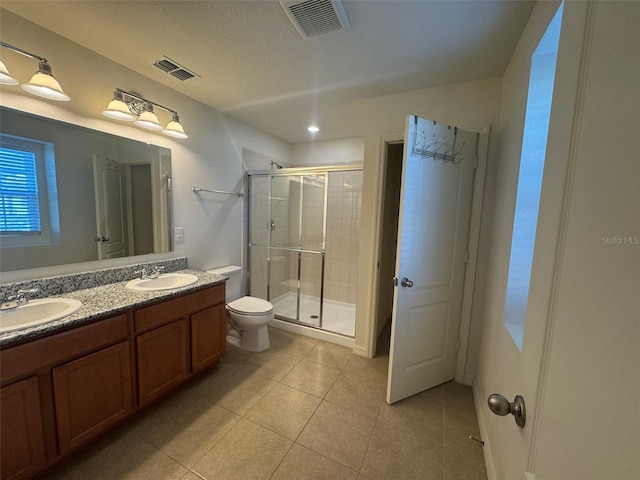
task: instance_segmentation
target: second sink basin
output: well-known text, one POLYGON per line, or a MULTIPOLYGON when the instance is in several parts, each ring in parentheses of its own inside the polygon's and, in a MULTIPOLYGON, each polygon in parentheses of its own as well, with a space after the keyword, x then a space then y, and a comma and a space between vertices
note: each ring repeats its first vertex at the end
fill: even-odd
POLYGON ((126 285, 126 287, 132 290, 141 290, 145 291, 164 290, 181 287, 195 283, 198 279, 198 277, 192 274, 184 273, 169 273, 160 275, 156 278, 136 279, 129 281, 126 285))
POLYGON ((82 304, 80 301, 74 299, 59 297, 48 298, 31 300, 27 303, 16 308, 4 310, 0 311, 0 333, 34 326, 45 323, 65 317, 73 313, 79 309, 82 304))

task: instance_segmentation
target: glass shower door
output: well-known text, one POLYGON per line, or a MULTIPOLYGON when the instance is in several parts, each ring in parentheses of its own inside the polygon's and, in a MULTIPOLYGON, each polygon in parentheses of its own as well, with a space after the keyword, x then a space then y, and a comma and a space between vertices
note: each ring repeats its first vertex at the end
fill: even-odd
POLYGON ((362 169, 339 166, 328 169, 292 169, 249 173, 249 262, 250 294, 271 301, 275 315, 279 319, 314 327, 353 338, 355 330, 355 308, 357 288, 358 250, 362 186, 362 169))
POLYGON ((250 278, 251 294, 269 300, 274 306, 274 315, 280 318, 317 327, 321 326, 322 308, 326 203, 326 174, 281 174, 250 175, 250 265, 251 271, 250 278))

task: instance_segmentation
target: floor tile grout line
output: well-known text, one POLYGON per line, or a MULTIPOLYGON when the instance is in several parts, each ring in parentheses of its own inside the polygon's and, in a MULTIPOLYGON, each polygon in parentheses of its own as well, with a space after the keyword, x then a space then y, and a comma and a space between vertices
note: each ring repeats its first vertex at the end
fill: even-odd
MULTIPOLYGON (((190 467, 186 465, 161 448, 157 446, 149 440, 143 437, 137 432, 131 432, 136 435, 142 440, 154 448, 159 452, 165 455, 170 458, 178 464, 190 471, 196 466, 201 459, 205 456, 222 441, 237 424, 241 420, 237 420, 224 434, 201 455, 196 459, 190 467)), ((207 399, 204 399, 213 405, 223 409, 238 417, 243 418, 242 416, 218 404, 207 399)), ((202 478, 205 478, 198 474, 196 474, 202 478)))
POLYGON ((373 441, 373 436, 380 422, 380 416, 386 399, 380 406, 377 417, 376 416, 376 421, 370 435, 368 443, 358 471, 359 476, 363 475, 362 470, 369 451, 371 447, 372 439, 373 441))

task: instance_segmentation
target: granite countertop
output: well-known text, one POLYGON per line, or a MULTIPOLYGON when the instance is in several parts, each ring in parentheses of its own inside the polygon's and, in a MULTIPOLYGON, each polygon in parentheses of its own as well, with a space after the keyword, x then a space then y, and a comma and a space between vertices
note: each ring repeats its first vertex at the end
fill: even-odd
POLYGON ((7 332, 0 334, 0 347, 5 348, 13 344, 54 332, 55 331, 102 317, 112 316, 129 309, 136 308, 153 303, 159 300, 168 299, 193 291, 223 283, 228 279, 226 277, 195 270, 186 269, 179 272, 188 273, 198 276, 198 281, 189 285, 168 290, 144 291, 131 290, 125 287, 127 280, 96 287, 72 291, 57 295, 51 295, 51 297, 62 297, 76 299, 82 302, 82 306, 74 313, 61 319, 35 326, 7 332))

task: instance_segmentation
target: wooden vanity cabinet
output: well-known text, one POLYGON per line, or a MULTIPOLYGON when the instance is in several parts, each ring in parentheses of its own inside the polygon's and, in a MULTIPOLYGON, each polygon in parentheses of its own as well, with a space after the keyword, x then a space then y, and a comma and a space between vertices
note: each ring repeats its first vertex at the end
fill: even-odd
POLYGON ((128 315, 122 314, 8 348, 0 350, 1 396, 0 440, 2 456, 0 470, 2 480, 28 478, 69 451, 105 431, 130 413, 133 403, 131 378, 128 315))
POLYGON ((138 389, 138 397, 139 405, 143 406, 162 396, 182 383, 193 374, 216 363, 226 351, 226 318, 224 311, 225 285, 220 285, 138 309, 134 313, 134 321, 136 334, 138 389))
POLYGON ((188 328, 187 319, 183 318, 137 336, 136 340, 137 350, 138 384, 139 405, 145 405, 176 387, 187 379, 189 372, 187 359, 188 353, 188 328))
POLYGON ((4 387, 0 389, 0 412, 1 432, 0 436, 1 468, 1 476, 2 480, 27 478, 44 467, 46 461, 44 435, 40 404, 40 391, 37 377, 33 376, 4 387))
POLYGON ((56 410, 59 451, 62 455, 79 446, 117 424, 131 413, 133 406, 129 342, 125 341, 67 363, 53 369, 54 398, 56 410))
POLYGON ((218 362, 226 350, 225 284, 221 284, 106 318, 0 350, 0 480, 16 480, 30 478, 123 421, 138 409, 172 390, 196 373, 218 362))
POLYGON ((191 315, 191 367, 194 374, 218 362, 221 357, 226 353, 226 311, 224 303, 206 309, 191 315))

